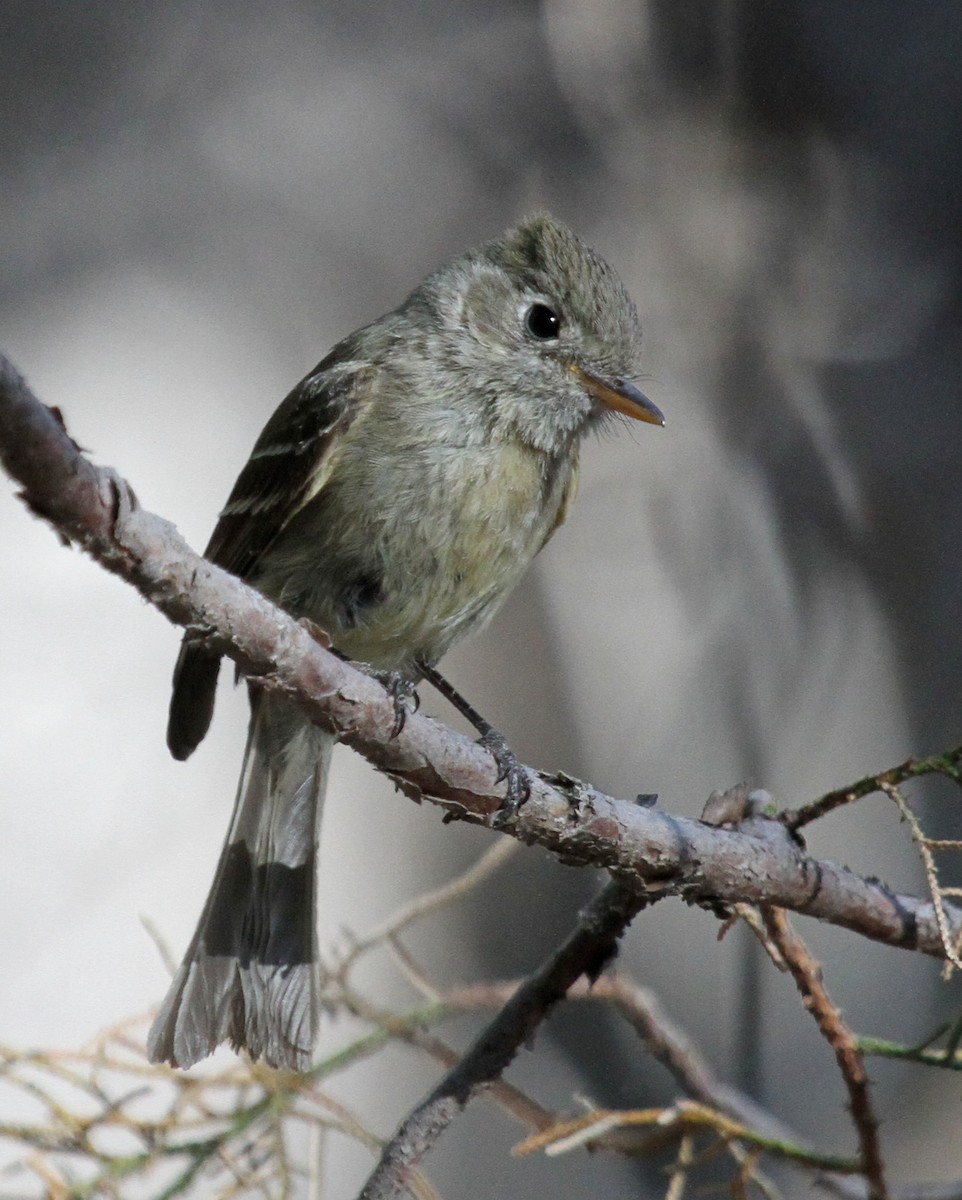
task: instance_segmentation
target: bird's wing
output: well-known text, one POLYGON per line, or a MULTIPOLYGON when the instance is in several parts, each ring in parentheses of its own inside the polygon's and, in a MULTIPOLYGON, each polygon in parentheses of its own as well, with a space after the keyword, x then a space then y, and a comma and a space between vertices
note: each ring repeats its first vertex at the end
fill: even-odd
POLYGON ((323 488, 344 433, 368 403, 372 369, 342 356, 336 349, 288 394, 265 426, 233 488, 210 539, 204 557, 241 578, 250 578, 272 543, 297 512, 323 488))
MULTIPOLYGON (((205 551, 205 558, 242 578, 249 579, 279 534, 296 513, 323 488, 345 432, 370 401, 373 367, 353 360, 350 340, 339 345, 290 392, 267 423, 234 486, 205 551)), ((174 672, 167 733, 168 747, 175 758, 186 759, 205 736, 212 717, 220 656, 189 631, 184 638, 174 672)))

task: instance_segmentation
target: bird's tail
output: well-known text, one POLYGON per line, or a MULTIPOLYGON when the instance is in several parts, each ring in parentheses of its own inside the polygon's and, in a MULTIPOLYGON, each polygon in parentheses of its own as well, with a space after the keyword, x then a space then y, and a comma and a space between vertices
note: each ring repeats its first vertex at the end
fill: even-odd
POLYGON ((149 1059, 186 1067, 209 1054, 224 1040, 275 1067, 304 1071, 309 1067, 317 1031, 320 986, 315 913, 315 877, 317 834, 334 737, 310 723, 285 700, 265 693, 252 694, 252 712, 244 763, 231 825, 198 927, 147 1038, 149 1059))

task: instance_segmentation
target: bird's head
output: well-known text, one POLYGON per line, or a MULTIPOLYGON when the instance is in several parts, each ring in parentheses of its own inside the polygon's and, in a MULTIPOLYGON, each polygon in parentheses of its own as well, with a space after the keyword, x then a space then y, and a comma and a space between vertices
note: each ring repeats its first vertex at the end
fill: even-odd
POLYGON ((447 264, 423 285, 424 298, 433 304, 445 333, 446 357, 451 366, 471 379, 470 394, 483 397, 493 428, 506 430, 548 453, 563 451, 579 436, 614 412, 661 426, 663 415, 629 380, 638 373, 641 332, 635 306, 615 271, 570 229, 546 214, 537 214, 496 239, 447 264))

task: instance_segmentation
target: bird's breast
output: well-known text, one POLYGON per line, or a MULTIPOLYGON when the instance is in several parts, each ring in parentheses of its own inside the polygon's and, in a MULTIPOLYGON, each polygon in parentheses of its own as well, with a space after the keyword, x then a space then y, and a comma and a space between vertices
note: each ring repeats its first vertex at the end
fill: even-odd
POLYGON ((391 636, 410 637, 420 656, 435 661, 458 637, 487 622, 543 545, 555 523, 571 472, 570 462, 549 462, 542 454, 513 443, 472 454, 452 453, 448 462, 436 461, 425 470, 420 489, 412 485, 393 515, 388 543, 384 618, 392 610, 391 597, 397 601, 388 623, 398 628, 391 636))
POLYGON ((331 633, 335 645, 345 653, 380 667, 410 668, 418 657, 434 663, 460 637, 488 621, 555 527, 576 470, 575 454, 553 458, 515 441, 492 444, 421 443, 414 445, 383 445, 369 440, 362 455, 349 452, 338 461, 326 486, 295 519, 302 528, 288 542, 297 548, 295 558, 285 557, 283 544, 274 557, 276 567, 265 589, 297 614, 309 616, 331 633))

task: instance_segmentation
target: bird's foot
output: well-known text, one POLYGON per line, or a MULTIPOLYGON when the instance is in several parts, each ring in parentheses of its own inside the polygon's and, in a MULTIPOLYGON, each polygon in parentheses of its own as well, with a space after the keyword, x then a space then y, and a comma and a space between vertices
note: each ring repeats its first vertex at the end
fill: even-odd
POLYGON ((481 735, 477 743, 493 755, 498 767, 497 783, 507 781, 506 794, 500 807, 492 818, 492 825, 497 828, 515 821, 520 808, 530 796, 530 784, 527 772, 507 743, 505 737, 480 715, 476 709, 437 670, 433 665, 423 660, 417 660, 417 666, 421 677, 427 681, 469 721, 481 735))
POLYGON ((415 681, 396 670, 382 670, 363 663, 355 662, 354 665, 365 674, 381 683, 391 698, 394 706, 394 721, 389 735, 392 739, 397 737, 403 729, 409 712, 417 712, 420 706, 420 698, 417 692, 415 681))
POLYGON ((519 810, 530 796, 530 783, 525 769, 515 754, 508 745, 504 735, 492 727, 488 725, 477 743, 483 747, 493 756, 498 767, 497 783, 506 782, 506 793, 501 805, 493 817, 492 823, 496 828, 510 823, 517 817, 519 810))

